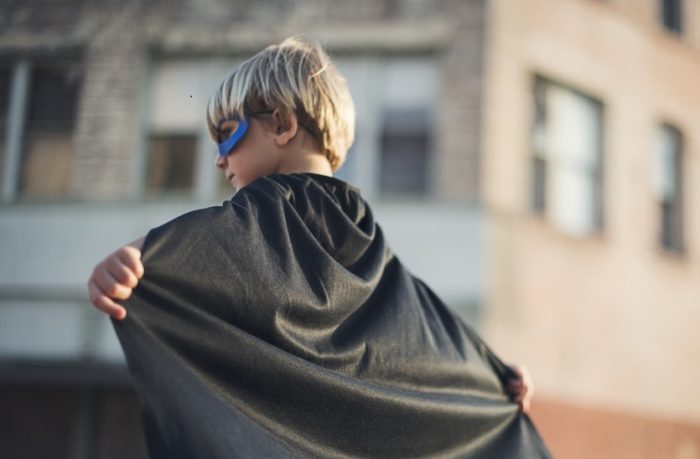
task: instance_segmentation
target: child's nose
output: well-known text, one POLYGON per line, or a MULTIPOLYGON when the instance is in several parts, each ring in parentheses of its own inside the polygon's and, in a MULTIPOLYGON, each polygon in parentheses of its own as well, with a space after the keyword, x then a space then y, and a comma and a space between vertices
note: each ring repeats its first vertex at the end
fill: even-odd
POLYGON ((217 168, 224 169, 226 166, 226 160, 227 156, 219 155, 217 153, 217 156, 215 160, 215 164, 217 168))

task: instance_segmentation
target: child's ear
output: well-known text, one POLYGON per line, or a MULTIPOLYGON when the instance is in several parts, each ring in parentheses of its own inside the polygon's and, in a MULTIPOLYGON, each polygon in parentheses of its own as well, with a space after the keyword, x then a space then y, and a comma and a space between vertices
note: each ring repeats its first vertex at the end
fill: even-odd
POLYGON ((284 113, 278 109, 273 112, 275 132, 275 139, 278 146, 283 146, 289 143, 295 136, 298 130, 298 123, 297 118, 294 112, 284 113))

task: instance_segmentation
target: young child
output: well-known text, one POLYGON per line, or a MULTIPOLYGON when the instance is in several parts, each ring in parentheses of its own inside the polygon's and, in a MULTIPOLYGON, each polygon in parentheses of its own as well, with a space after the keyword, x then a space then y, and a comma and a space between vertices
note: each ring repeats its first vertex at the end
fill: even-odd
POLYGON ((234 69, 210 98, 206 114, 210 135, 218 145, 216 164, 237 193, 221 206, 187 213, 113 252, 95 267, 88 283, 90 302, 113 319, 144 409, 144 422, 150 453, 158 457, 228 457, 232 454, 257 457, 352 456, 548 457, 546 450, 527 417, 509 410, 508 396, 527 414, 535 388, 525 367, 503 365, 477 335, 445 306, 424 283, 412 276, 391 252, 358 189, 332 176, 341 167, 354 136, 354 105, 344 80, 318 43, 290 37, 279 44, 268 47, 234 69))

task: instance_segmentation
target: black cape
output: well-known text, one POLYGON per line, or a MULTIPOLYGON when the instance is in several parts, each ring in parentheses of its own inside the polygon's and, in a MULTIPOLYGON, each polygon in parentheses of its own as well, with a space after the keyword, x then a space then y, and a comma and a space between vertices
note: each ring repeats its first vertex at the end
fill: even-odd
POLYGON ((142 407, 147 444, 152 458, 429 457, 537 458, 551 457, 529 418, 508 398, 502 387, 512 370, 420 280, 413 276, 392 252, 358 189, 336 178, 306 173, 276 174, 256 179, 223 205, 190 212, 148 232, 142 251, 145 275, 126 304, 128 318, 112 322, 122 345, 142 407))

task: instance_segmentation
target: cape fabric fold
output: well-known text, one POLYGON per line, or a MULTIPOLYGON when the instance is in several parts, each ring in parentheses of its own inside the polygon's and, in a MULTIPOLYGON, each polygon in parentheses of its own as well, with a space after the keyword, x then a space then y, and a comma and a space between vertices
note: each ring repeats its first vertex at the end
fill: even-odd
POLYGON ((272 175, 255 180, 221 206, 190 212, 148 232, 141 255, 146 273, 125 305, 129 313, 124 321, 112 321, 124 351, 142 407, 146 439, 152 458, 425 457, 529 458, 551 457, 532 423, 505 394, 503 384, 511 372, 468 325, 459 319, 426 285, 410 273, 390 249, 358 189, 336 178, 305 173, 272 175))

